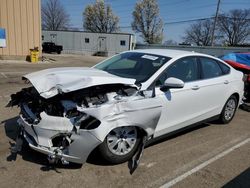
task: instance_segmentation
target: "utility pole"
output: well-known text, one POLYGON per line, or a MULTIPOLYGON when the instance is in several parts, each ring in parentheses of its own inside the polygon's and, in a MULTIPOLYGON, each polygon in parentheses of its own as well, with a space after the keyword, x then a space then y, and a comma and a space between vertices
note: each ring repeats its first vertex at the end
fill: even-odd
POLYGON ((212 33, 211 40, 211 46, 214 46, 214 37, 215 29, 218 17, 219 8, 220 4, 220 0, 218 0, 217 6, 216 13, 213 25, 212 33))

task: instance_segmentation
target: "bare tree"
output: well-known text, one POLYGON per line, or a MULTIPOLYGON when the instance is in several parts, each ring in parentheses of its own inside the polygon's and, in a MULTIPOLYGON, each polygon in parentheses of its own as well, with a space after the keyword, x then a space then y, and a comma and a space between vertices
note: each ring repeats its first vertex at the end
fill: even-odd
POLYGON ((161 18, 159 16, 159 9, 158 5, 157 0, 142 0, 137 3, 136 4, 135 9, 133 12, 133 22, 131 23, 133 31, 141 33, 141 37, 145 40, 144 41, 150 44, 157 43, 162 43, 163 37, 163 22, 161 18))
POLYGON ((63 6, 60 2, 59 0, 47 0, 46 2, 42 4, 42 29, 49 30, 67 30, 69 26, 69 22, 70 22, 69 16, 63 6))
POLYGON ((225 39, 224 42, 225 43, 230 46, 239 45, 245 42, 245 41, 250 35, 250 9, 240 10, 242 9, 234 9, 236 10, 232 10, 227 13, 219 15, 218 24, 218 26, 220 33, 223 37, 225 39))
MULTIPOLYGON (((199 46, 206 46, 211 45, 211 41, 213 25, 213 21, 210 19, 206 19, 208 20, 202 20, 190 25, 190 26, 185 32, 185 36, 183 37, 185 41, 185 42, 189 43, 193 43, 199 46)), ((215 38, 217 38, 216 35, 215 38)))
POLYGON ((88 5, 85 9, 83 13, 84 21, 83 26, 86 31, 96 32, 107 33, 117 32, 119 29, 119 25, 118 27, 119 21, 119 20, 118 16, 114 15, 110 6, 111 5, 105 5, 104 1, 102 0, 97 0, 95 4, 91 5, 88 5))

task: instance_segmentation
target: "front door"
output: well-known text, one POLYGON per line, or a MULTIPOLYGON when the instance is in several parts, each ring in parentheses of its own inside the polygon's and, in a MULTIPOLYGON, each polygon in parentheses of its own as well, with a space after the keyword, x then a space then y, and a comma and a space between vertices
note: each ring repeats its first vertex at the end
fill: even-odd
POLYGON ((155 132, 155 136, 159 136, 168 133, 186 126, 196 122, 200 115, 203 107, 200 100, 203 100, 201 96, 201 91, 199 87, 200 76, 200 72, 198 66, 198 62, 196 57, 191 56, 180 59, 173 63, 164 71, 160 77, 156 82, 156 97, 159 97, 161 100, 163 105, 161 117, 156 128, 155 132), (169 89, 168 91, 164 92, 160 90, 160 87, 168 77, 174 77, 182 80, 185 84, 183 88, 173 89, 169 89))

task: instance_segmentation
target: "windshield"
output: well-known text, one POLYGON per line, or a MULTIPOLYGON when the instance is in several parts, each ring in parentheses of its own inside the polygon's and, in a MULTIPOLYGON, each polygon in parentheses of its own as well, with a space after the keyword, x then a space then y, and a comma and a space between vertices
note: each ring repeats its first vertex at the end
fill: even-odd
POLYGON ((150 78, 153 74, 169 60, 172 58, 162 56, 143 53, 131 52, 127 52, 115 56, 93 67, 107 72, 121 77, 130 78, 136 79, 136 83, 140 83, 145 81, 150 78))

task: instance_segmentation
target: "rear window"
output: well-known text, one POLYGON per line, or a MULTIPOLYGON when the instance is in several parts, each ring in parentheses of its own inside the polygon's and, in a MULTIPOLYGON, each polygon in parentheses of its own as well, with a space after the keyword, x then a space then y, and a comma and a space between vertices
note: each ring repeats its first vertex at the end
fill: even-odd
POLYGON ((200 59, 201 63, 202 73, 202 77, 203 79, 207 79, 217 77, 223 75, 223 73, 221 67, 219 65, 216 60, 209 58, 201 57, 200 59))
POLYGON ((222 70, 223 74, 226 75, 224 74, 229 74, 230 72, 230 68, 226 65, 223 63, 217 61, 222 70))

